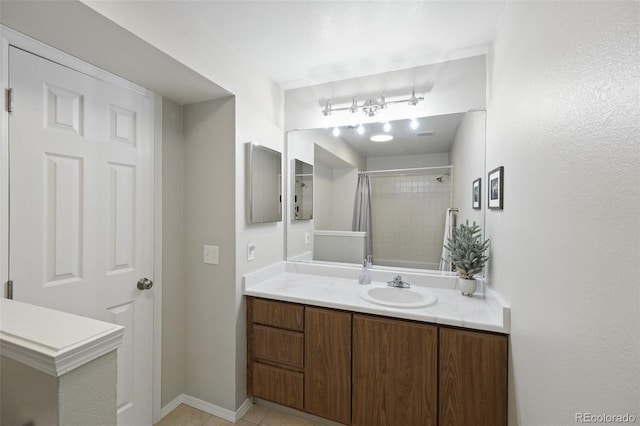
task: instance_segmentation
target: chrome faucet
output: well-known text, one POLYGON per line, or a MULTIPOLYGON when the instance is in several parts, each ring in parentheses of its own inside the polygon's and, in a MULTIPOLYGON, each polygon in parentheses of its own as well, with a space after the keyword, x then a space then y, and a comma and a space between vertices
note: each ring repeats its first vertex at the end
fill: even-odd
POLYGON ((408 282, 404 282, 402 279, 401 275, 396 275, 393 280, 388 282, 387 284, 389 287, 404 288, 410 288, 410 284, 408 282))

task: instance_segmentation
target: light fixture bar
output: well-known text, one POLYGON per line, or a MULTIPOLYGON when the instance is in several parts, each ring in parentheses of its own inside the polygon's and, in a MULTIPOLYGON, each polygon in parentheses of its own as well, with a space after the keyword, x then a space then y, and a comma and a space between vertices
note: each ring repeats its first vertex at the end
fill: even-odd
POLYGON ((322 112, 323 116, 329 116, 335 111, 349 111, 355 114, 358 110, 362 110, 365 115, 371 117, 375 116, 377 112, 386 108, 390 104, 406 103, 411 106, 416 106, 419 102, 424 100, 423 96, 416 97, 414 88, 410 97, 405 99, 386 101, 383 93, 379 100, 375 98, 368 99, 360 105, 358 106, 357 97, 353 97, 352 104, 347 107, 334 108, 331 103, 330 99, 326 101, 326 105, 322 112))

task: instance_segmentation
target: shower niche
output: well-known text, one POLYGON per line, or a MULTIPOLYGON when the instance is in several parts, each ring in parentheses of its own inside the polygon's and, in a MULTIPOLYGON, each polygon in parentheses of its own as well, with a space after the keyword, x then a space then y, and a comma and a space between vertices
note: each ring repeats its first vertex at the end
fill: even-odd
POLYGON ((293 206, 292 219, 297 221, 302 220, 308 220, 313 218, 313 165, 309 164, 298 159, 293 159, 293 164, 294 176, 293 174, 294 181, 292 186, 294 190, 292 195, 293 201, 293 206))

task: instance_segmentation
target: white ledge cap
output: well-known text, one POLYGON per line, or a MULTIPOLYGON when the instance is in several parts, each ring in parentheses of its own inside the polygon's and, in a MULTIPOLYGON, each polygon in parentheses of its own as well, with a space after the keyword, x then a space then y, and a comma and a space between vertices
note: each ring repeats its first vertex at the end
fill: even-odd
POLYGON ((121 345, 125 327, 114 324, 7 299, 0 299, 0 354, 52 376, 58 377, 99 357, 116 349, 121 345))

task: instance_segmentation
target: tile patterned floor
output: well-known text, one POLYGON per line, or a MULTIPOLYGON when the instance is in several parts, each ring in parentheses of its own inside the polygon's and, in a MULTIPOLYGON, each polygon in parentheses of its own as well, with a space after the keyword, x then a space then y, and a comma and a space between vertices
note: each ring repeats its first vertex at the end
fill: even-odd
MULTIPOLYGON (((154 426, 232 426, 235 424, 184 404, 181 404, 154 426)), ((315 424, 307 420, 297 417, 277 412, 264 407, 255 405, 234 425, 239 426, 316 426, 315 424)))

